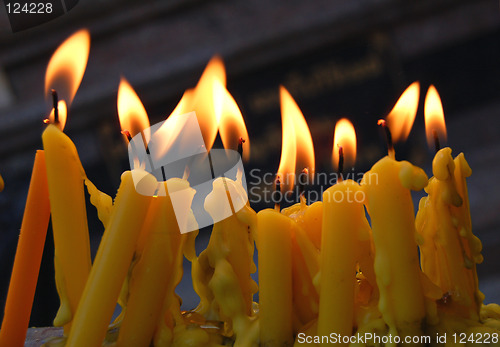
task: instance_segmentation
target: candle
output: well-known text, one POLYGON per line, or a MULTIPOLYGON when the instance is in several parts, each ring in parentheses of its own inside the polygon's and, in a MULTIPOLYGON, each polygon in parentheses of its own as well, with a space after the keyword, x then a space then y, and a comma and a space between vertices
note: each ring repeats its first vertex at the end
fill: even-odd
POLYGON ((422 190, 427 185, 427 177, 423 170, 405 161, 399 162, 389 157, 385 157, 380 160, 364 175, 362 183, 367 199, 367 207, 371 220, 375 250, 375 272, 380 293, 379 308, 392 333, 402 336, 415 336, 420 334, 422 321, 425 315, 425 309, 423 291, 420 279, 420 268, 415 237, 414 210, 410 190, 422 190))
MULTIPOLYGON (((444 302, 449 309, 465 317, 476 320, 479 318, 479 308, 481 303, 477 296, 477 276, 475 270, 475 263, 482 260, 471 255, 466 234, 466 220, 460 217, 459 207, 463 205, 463 201, 456 188, 455 175, 455 163, 451 155, 451 149, 447 147, 440 150, 436 155, 433 161, 433 169, 434 177, 430 179, 426 191, 429 195, 421 200, 416 220, 417 231, 422 235, 423 241, 420 246, 422 267, 424 272, 441 290, 441 295, 445 297, 444 302)), ((478 255, 480 254, 480 245, 478 255)))
POLYGON ((295 319, 294 324, 295 331, 299 328, 298 324, 302 325, 310 322, 313 318, 317 317, 319 304, 319 294, 314 281, 319 271, 319 252, 320 244, 316 247, 313 241, 316 236, 321 237, 321 226, 322 202, 316 202, 308 207, 304 194, 300 195, 300 202, 282 210, 281 213, 291 218, 294 222, 291 234, 292 242, 292 272, 293 294, 293 306, 295 319))
POLYGON ((38 150, 36 154, 22 223, 11 277, 6 302, 4 316, 0 333, 0 346, 24 346, 25 339, 30 317, 44 246, 50 215, 50 207, 48 193, 44 151, 38 150))
POLYGON ((201 301, 197 311, 209 319, 221 319, 217 306, 224 306, 220 302, 214 306, 214 297, 211 287, 225 284, 214 280, 208 274, 216 269, 219 261, 223 259, 229 263, 238 282, 237 287, 243 300, 242 312, 247 316, 251 316, 252 310, 253 295, 257 290, 257 286, 250 276, 256 269, 253 259, 253 238, 249 230, 250 225, 254 224, 255 212, 246 205, 246 195, 237 182, 227 178, 220 177, 213 181, 213 190, 206 198, 204 206, 214 220, 219 220, 213 227, 208 247, 200 255, 193 269, 195 278, 197 279, 195 289, 200 296, 201 301))
MULTIPOLYGON (((358 237, 357 235, 363 226, 362 222, 364 218, 364 194, 359 184, 352 180, 344 180, 327 189, 323 194, 323 217, 322 228, 320 290, 320 302, 318 320, 318 335, 328 335, 332 333, 348 336, 352 334, 354 317, 354 300, 356 280, 356 273, 358 237)), ((342 167, 344 160, 344 151, 348 159, 356 156, 356 138, 354 128, 348 120, 342 119, 336 124, 334 140, 334 150, 340 154, 337 160, 339 172, 342 176, 342 167)))
POLYGON ((463 201, 461 206, 451 206, 452 215, 456 217, 458 221, 460 236, 466 238, 465 247, 465 253, 467 257, 465 260, 466 267, 471 270, 469 277, 471 283, 473 283, 475 304, 476 305, 475 309, 480 310, 484 296, 478 289, 478 281, 476 268, 476 264, 482 263, 484 257, 481 255, 482 245, 480 239, 473 234, 470 213, 470 209, 466 179, 467 177, 471 176, 472 171, 465 158, 464 154, 460 153, 454 160, 455 166, 454 178, 458 193, 462 197, 463 201))
POLYGON ((85 30, 81 30, 70 37, 58 48, 51 58, 47 68, 45 83, 46 94, 53 85, 63 80, 68 83, 59 88, 65 98, 57 103, 57 94, 53 90, 54 104, 54 110, 51 116, 52 124, 48 125, 42 135, 43 145, 45 152, 48 185, 55 252, 56 284, 61 303, 58 313, 54 320, 54 326, 60 326, 65 325, 65 333, 68 333, 69 324, 75 312, 89 274, 91 263, 84 188, 85 173, 82 166, 75 146, 68 136, 62 132, 66 119, 66 106, 70 104, 78 88, 86 66, 90 44, 89 33, 85 30))
POLYGON ((127 171, 122 174, 120 187, 117 194, 111 216, 98 249, 90 275, 73 321, 74 325, 70 332, 66 346, 97 346, 102 344, 115 307, 119 293, 130 266, 140 231, 150 203, 157 186, 157 181, 153 176, 142 170, 136 169, 132 171, 127 171))
POLYGON ((362 227, 361 221, 364 217, 363 200, 356 197, 363 195, 359 184, 351 180, 346 180, 336 184, 325 191, 323 195, 323 223, 321 257, 320 300, 318 323, 318 335, 327 335, 335 333, 347 336, 352 334, 354 314, 354 297, 356 280, 357 240, 357 233, 362 227))
POLYGON ((447 147, 439 150, 439 137, 446 139, 446 130, 443 110, 439 96, 435 87, 431 86, 427 93, 425 103, 425 115, 427 139, 430 148, 435 147, 437 152, 433 160, 432 167, 434 175, 429 181, 426 191, 429 195, 420 201, 416 222, 417 230, 423 239, 420 245, 422 268, 424 272, 441 290, 442 301, 445 309, 453 312, 463 317, 475 320, 479 320, 479 310, 482 303, 482 299, 477 287, 476 263, 482 262, 481 249, 481 242, 471 233, 465 178, 472 173, 462 153, 453 161, 451 148, 447 147))
POLYGON ((257 241, 259 272, 259 308, 260 346, 292 346, 293 342, 292 317, 292 267, 291 260, 292 254, 291 233, 293 220, 273 209, 266 209, 257 213, 257 241))
POLYGON ((186 235, 181 235, 171 201, 168 193, 187 189, 190 190, 189 184, 186 180, 178 179, 171 179, 163 186, 168 196, 158 196, 152 199, 142 232, 145 236, 144 245, 136 251, 137 262, 132 270, 129 286, 129 295, 124 317, 120 329, 117 346, 145 346, 150 344, 164 305, 164 301, 168 301, 167 306, 171 304, 174 298, 174 291, 166 293, 170 283, 175 281, 176 263, 177 254, 182 251, 182 245, 186 235))
POLYGON ((85 174, 79 160, 76 148, 69 138, 55 124, 50 124, 42 135, 47 167, 47 175, 54 239, 57 276, 59 280, 57 288, 61 299, 61 306, 54 322, 55 327, 64 325, 71 321, 72 316, 75 312, 89 274, 91 265, 89 240, 83 182, 85 174), (65 307, 64 303, 68 303, 69 307, 65 307))
MULTIPOLYGON (((417 246, 415 238, 415 223, 414 210, 410 190, 422 190, 427 184, 427 177, 423 170, 406 161, 395 161, 389 129, 383 120, 378 122, 386 129, 388 141, 389 155, 381 159, 364 175, 361 185, 366 196, 366 206, 371 219, 371 224, 375 249, 374 267, 379 293, 379 309, 385 322, 389 327, 391 334, 402 336, 416 336, 421 334, 422 322, 426 313, 425 309, 424 292, 421 281, 422 273, 420 269, 417 246)), ((406 137, 411 129, 416 110, 419 89, 412 84, 402 95, 389 115, 391 129, 397 130, 395 138, 406 137)))

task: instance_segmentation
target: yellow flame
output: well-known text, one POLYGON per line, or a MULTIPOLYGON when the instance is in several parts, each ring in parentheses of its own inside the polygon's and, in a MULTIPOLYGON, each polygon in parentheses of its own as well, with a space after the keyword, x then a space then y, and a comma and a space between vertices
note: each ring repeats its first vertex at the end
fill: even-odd
POLYGON ((291 190, 294 185, 296 171, 306 169, 311 177, 314 175, 315 165, 314 151, 312 139, 307 123, 297 104, 287 90, 282 86, 280 86, 280 97, 282 121, 282 150, 278 174, 280 178, 282 190, 284 191, 291 190))
POLYGON ((214 92, 213 87, 216 80, 220 82, 225 88, 226 82, 226 77, 224 65, 222 59, 218 56, 214 56, 209 62, 206 67, 195 88, 186 90, 181 100, 172 113, 172 115, 179 115, 195 111, 207 151, 211 149, 217 135, 218 126, 214 108, 214 92))
POLYGON ((71 36, 62 43, 57 49, 52 56, 47 67, 45 81, 45 95, 49 97, 51 89, 55 89, 58 93, 60 98, 65 100, 68 106, 71 104, 82 79, 84 74, 88 58, 90 46, 90 35, 87 29, 82 29, 71 36))
POLYGON ((239 142, 240 138, 246 141, 242 144, 243 148, 243 160, 248 161, 250 154, 250 142, 244 120, 240 110, 235 100, 223 84, 218 80, 214 80, 213 90, 214 98, 214 108, 220 135, 224 146, 227 149, 236 149, 239 142))
POLYGON ((122 77, 119 85, 117 102, 118 114, 120 123, 122 130, 130 132, 131 138, 142 132, 146 139, 149 139, 149 129, 150 125, 148 116, 144 107, 141 101, 134 90, 124 77, 122 77))
POLYGON ((404 140, 408 137, 414 122, 417 111, 420 88, 419 82, 413 82, 402 94, 392 110, 387 117, 387 122, 394 142, 404 140))
POLYGON ((339 120, 336 124, 334 135, 334 139, 332 156, 333 166, 338 169, 339 157, 339 147, 342 147, 343 151, 344 159, 344 167, 353 166, 355 161, 357 148, 356 139, 356 135, 354 127, 348 119, 344 118, 339 120))
POLYGON ((447 134, 443 109, 440 97, 435 87, 431 85, 428 90, 426 95, 425 102, 424 110, 425 120, 426 134, 428 145, 433 149, 435 140, 434 136, 436 136, 445 142, 447 138, 447 134))

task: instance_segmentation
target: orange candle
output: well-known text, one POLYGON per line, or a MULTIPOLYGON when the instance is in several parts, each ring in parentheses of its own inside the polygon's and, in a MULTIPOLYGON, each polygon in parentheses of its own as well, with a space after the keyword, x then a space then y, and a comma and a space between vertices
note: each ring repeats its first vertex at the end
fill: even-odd
POLYGON ((44 151, 37 150, 23 219, 6 302, 4 317, 0 333, 0 346, 7 346, 11 347, 24 346, 25 339, 30 317, 44 245, 50 214, 44 151))

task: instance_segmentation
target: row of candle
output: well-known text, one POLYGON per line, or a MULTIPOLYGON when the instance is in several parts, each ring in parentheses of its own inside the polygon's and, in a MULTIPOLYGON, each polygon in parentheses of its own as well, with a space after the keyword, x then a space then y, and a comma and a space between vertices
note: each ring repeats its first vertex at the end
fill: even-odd
MULTIPOLYGON (((405 161, 396 161, 393 148, 389 145, 389 154, 374 165, 361 182, 343 180, 324 191, 323 200, 309 205, 303 196, 298 204, 282 210, 280 206, 255 213, 247 202, 242 209, 235 210, 238 201, 247 201, 240 176, 219 178, 213 182, 213 189, 205 201, 205 209, 214 217, 221 202, 232 211, 230 217, 214 224, 208 247, 197 256, 193 246, 197 232, 180 234, 181 223, 197 224, 194 216, 188 213, 181 222, 173 211, 171 195, 182 190, 196 194, 183 177, 161 182, 138 166, 124 173, 115 200, 99 191, 86 176, 73 143, 63 132, 66 113, 83 75, 90 46, 88 31, 80 31, 67 40, 54 54, 47 71, 46 93, 50 92, 53 79, 70 65, 74 75, 67 100, 55 100, 50 122, 42 136, 44 150, 37 152, 0 335, 0 346, 21 346, 24 342, 48 222, 51 217, 55 246, 56 283, 61 303, 53 325, 64 326, 67 346, 100 346, 106 338, 116 339, 116 345, 147 346, 152 342, 158 346, 217 346, 232 338, 235 346, 291 346, 298 331, 321 336, 333 333, 349 336, 355 332, 374 332, 381 335, 416 336, 436 331, 463 331, 479 328, 498 332, 500 312, 499 306, 482 306, 482 298, 477 286, 476 264, 481 262, 481 242, 472 234, 465 178, 471 173, 463 154, 453 159, 449 148, 439 149, 433 162, 434 177, 428 180, 423 170, 405 161), (187 313, 181 313, 179 300, 174 291, 182 276, 182 260, 184 256, 192 262, 193 287, 200 298, 199 307, 187 313), (90 257, 84 183, 105 230, 93 265, 90 257), (416 221, 410 191, 426 188, 428 196, 421 201, 416 221), (120 332, 113 338, 107 331, 117 301, 123 308, 115 323, 120 332), (257 270, 253 261, 254 241, 258 250, 259 286, 249 275, 257 270), (364 197, 360 199, 337 199, 350 193, 364 197), (253 295, 259 291, 258 310, 253 304, 253 295)), ((249 142, 239 110, 225 86, 225 72, 219 58, 210 61, 196 88, 186 91, 172 116, 195 110, 208 151, 219 130, 226 147, 241 136, 245 138, 244 156, 249 154, 249 142), (231 136, 221 125, 225 120, 238 130, 231 136)), ((303 116, 286 89, 281 88, 284 145, 278 178, 305 166, 310 174, 314 173, 312 139, 303 116)), ((149 127, 146 111, 128 83, 121 81, 117 107, 122 128, 130 137, 143 135, 149 127)), ((418 103, 419 86, 415 82, 404 93, 386 120, 394 138, 410 131, 418 103), (411 117, 395 124, 405 113, 411 117)), ((338 123, 334 141, 335 163, 355 154, 355 137, 352 125, 344 120, 338 123)), ((442 117, 442 110, 436 90, 431 86, 426 99, 426 116, 435 113, 442 117)), ((432 141, 439 136, 437 126, 428 123, 432 141)), ((191 202, 187 198, 185 208, 189 211, 191 202)), ((283 181, 282 189, 291 189, 283 181)))

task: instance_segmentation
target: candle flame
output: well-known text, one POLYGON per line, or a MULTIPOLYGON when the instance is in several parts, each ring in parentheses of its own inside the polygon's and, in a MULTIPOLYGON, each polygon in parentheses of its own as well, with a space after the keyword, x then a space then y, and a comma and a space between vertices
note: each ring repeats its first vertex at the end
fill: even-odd
POLYGON ((332 158, 334 168, 338 169, 339 157, 339 148, 342 147, 344 156, 344 167, 353 166, 355 161, 356 155, 357 146, 356 141, 356 135, 354 127, 348 119, 344 118, 337 122, 335 127, 333 147, 332 158))
POLYGON ((150 125, 148 116, 144 107, 141 101, 134 90, 124 77, 122 77, 119 85, 117 103, 118 115, 122 131, 128 131, 132 138, 136 135, 142 132, 146 137, 148 139, 150 125))
MULTIPOLYGON (((58 122, 57 126, 62 130, 64 129, 66 123, 67 117, 67 109, 66 102, 63 100, 59 100, 58 103, 58 122)), ((43 122, 48 123, 54 123, 55 120, 54 109, 52 109, 50 114, 48 118, 43 122)))
POLYGON ((46 69, 45 86, 45 94, 48 98, 52 89, 57 91, 59 98, 66 101, 67 106, 71 105, 77 90, 83 77, 87 63, 90 46, 90 35, 87 29, 82 29, 71 36, 62 43, 53 54, 46 69))
POLYGON ((243 149, 243 160, 248 161, 250 154, 250 143, 248 134, 242 114, 235 100, 223 84, 219 80, 215 80, 213 85, 214 101, 214 108, 220 135, 224 146, 227 149, 236 149, 240 138, 246 141, 242 143, 243 149))
POLYGON ((278 174, 280 178, 282 191, 290 190, 294 187, 295 175, 297 170, 301 171, 306 168, 309 176, 313 178, 315 167, 314 149, 310 131, 305 119, 297 104, 287 90, 282 86, 280 86, 280 95, 282 122, 282 150, 278 174))
POLYGON ((207 65, 195 88, 186 90, 183 96, 171 115, 180 115, 195 111, 201 130, 205 145, 207 150, 211 149, 217 135, 218 125, 214 107, 214 84, 216 80, 225 87, 226 83, 226 77, 225 68, 222 59, 218 56, 214 56, 207 65))
POLYGON ((393 142, 404 140, 408 137, 414 122, 417 111, 420 88, 419 82, 413 82, 402 94, 392 110, 387 117, 387 122, 392 136, 393 142))
POLYGON ((441 140, 446 141, 447 137, 446 125, 445 124, 444 113, 440 97, 435 87, 431 85, 428 90, 426 95, 424 108, 425 122, 426 134, 428 145, 432 148, 434 148, 435 142, 435 135, 441 140))

